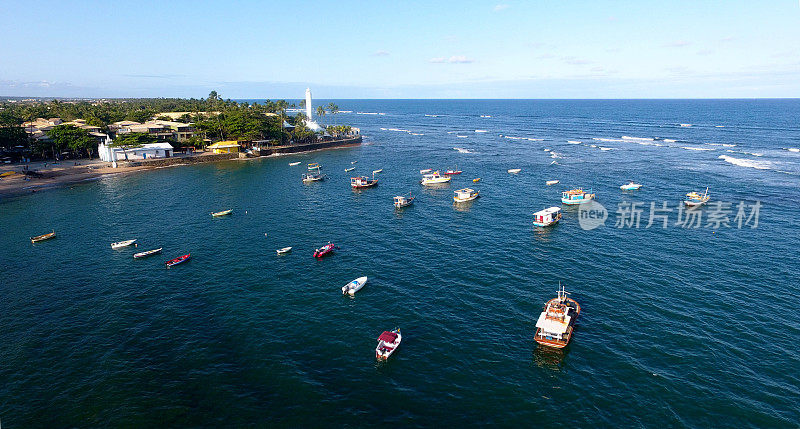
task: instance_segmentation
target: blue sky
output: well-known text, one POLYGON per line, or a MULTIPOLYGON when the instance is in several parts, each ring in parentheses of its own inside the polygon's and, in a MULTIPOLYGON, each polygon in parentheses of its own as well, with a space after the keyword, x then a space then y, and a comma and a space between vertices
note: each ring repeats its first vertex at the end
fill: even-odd
POLYGON ((0 0, 0 96, 151 97, 205 97, 213 88, 226 98, 301 98, 306 85, 312 87, 316 98, 655 98, 800 97, 800 4, 798 0, 702 1, 586 1, 554 0, 528 1, 343 1, 319 2, 297 1, 136 1, 28 2, 0 0))

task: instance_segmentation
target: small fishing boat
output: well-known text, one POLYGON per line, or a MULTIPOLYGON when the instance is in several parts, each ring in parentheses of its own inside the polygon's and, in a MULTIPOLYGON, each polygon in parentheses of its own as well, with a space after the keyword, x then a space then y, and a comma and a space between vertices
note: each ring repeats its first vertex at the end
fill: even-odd
POLYGON ((365 176, 359 177, 351 177, 351 186, 355 189, 359 189, 371 187, 378 185, 378 179, 373 178, 371 179, 365 176))
POLYGON ((165 266, 168 268, 172 267, 179 264, 183 263, 191 259, 191 254, 188 254, 181 256, 165 262, 165 266))
POLYGON ((456 168, 452 169, 447 169, 444 174, 447 175, 458 175, 462 174, 462 170, 458 170, 457 165, 456 168))
POLYGON ((320 181, 323 181, 325 177, 323 174, 315 173, 317 174, 303 174, 302 176, 302 180, 304 183, 308 183, 320 181))
POLYGON ((299 162, 292 162, 288 164, 291 166, 295 166, 300 164, 302 162, 297 161, 299 162))
POLYGON ((356 160, 355 161, 351 161, 351 165, 354 164, 355 164, 359 161, 356 160))
POLYGON ((159 249, 155 249, 142 252, 134 254, 133 257, 136 259, 145 258, 156 254, 160 254, 163 248, 157 248, 159 249))
POLYGON ((469 188, 465 188, 455 191, 454 190, 455 194, 453 198, 456 203, 461 203, 470 201, 474 200, 479 197, 479 192, 469 188))
POLYGON ((640 184, 638 184, 633 181, 629 181, 629 183, 620 186, 620 189, 623 190, 627 191, 632 190, 637 190, 641 188, 643 186, 640 184))
POLYGON ((401 208, 406 207, 412 205, 415 199, 416 198, 409 195, 409 197, 403 196, 395 196, 394 199, 394 206, 397 208, 401 208))
POLYGON ((329 242, 328 243, 320 248, 316 249, 313 255, 314 257, 319 258, 320 258, 327 255, 332 253, 336 247, 333 243, 329 242))
POLYGON ((136 238, 131 240, 127 240, 118 242, 111 243, 111 248, 114 249, 118 249, 129 246, 137 242, 136 238))
POLYGON ((563 191, 561 200, 563 204, 570 205, 576 205, 586 203, 591 201, 595 198, 595 194, 590 191, 585 191, 581 188, 577 188, 567 191, 563 191))
POLYGON ((700 194, 697 192, 690 192, 686 194, 686 198, 683 203, 688 207, 697 207, 701 206, 705 204, 710 200, 710 196, 708 194, 708 187, 707 187, 704 194, 700 194))
POLYGON ((550 181, 546 181, 546 185, 549 186, 554 185, 559 183, 559 180, 548 180, 550 181))
POLYGON ((427 174, 432 172, 434 170, 430 169, 422 169, 421 171, 420 169, 420 174, 427 174))
POLYGON ((343 171, 348 172, 355 170, 355 167, 349 167, 351 168, 347 168, 343 171))
POLYGON ((379 169, 377 170, 373 170, 372 174, 374 175, 375 174, 382 173, 383 169, 379 169))
POLYGON ((434 185, 439 184, 446 183, 451 181, 451 176, 446 176, 440 175, 438 171, 426 174, 424 174, 420 183, 423 185, 434 185))
POLYGON ((277 249, 276 251, 278 255, 280 255, 288 253, 292 250, 292 247, 283 247, 285 248, 277 249))
POLYGON ((474 178, 472 181, 475 183, 480 182, 481 180, 481 178, 474 178))
POLYGON ((552 207, 533 213, 534 218, 533 223, 534 226, 544 227, 552 225, 558 223, 562 216, 560 207, 552 207))
POLYGON ((557 348, 562 348, 566 346, 571 339, 575 322, 581 311, 580 306, 575 300, 567 297, 568 294, 560 284, 557 297, 547 302, 535 325, 537 329, 534 338, 537 343, 547 346, 557 348))
POLYGON ((232 214, 233 210, 234 209, 228 209, 230 210, 226 210, 218 212, 213 212, 211 213, 212 217, 220 217, 232 214))
POLYGON ((348 294, 352 296, 364 286, 368 279, 365 275, 356 279, 343 286, 342 289, 343 294, 348 294))
POLYGON ((402 339, 402 337, 399 327, 391 331, 384 331, 378 338, 378 343, 376 349, 376 359, 385 361, 391 356, 400 344, 402 339))
POLYGON ((321 165, 318 163, 309 163, 307 169, 310 171, 317 169, 317 170, 321 168, 321 165))
POLYGON ((522 171, 518 168, 515 169, 508 169, 507 172, 511 174, 516 174, 522 171))
POLYGON ((54 231, 54 230, 50 233, 44 234, 32 237, 30 239, 32 243, 35 243, 51 239, 56 237, 56 233, 54 231))

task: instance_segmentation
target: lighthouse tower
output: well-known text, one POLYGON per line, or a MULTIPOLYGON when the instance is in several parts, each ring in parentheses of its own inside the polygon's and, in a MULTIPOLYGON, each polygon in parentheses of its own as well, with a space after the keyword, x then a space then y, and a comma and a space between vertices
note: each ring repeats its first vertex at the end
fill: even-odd
POLYGON ((314 121, 312 119, 312 101, 311 92, 310 88, 307 88, 305 94, 305 98, 306 118, 305 123, 308 128, 313 131, 323 131, 322 127, 314 121))

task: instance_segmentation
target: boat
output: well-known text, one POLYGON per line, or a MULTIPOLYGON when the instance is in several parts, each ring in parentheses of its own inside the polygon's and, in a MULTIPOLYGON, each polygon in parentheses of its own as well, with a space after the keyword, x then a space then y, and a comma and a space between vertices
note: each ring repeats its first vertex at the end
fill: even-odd
POLYGON ((227 210, 218 212, 213 212, 210 214, 214 217, 220 217, 232 214, 233 209, 231 209, 227 210))
POLYGON ((292 250, 292 247, 283 247, 285 248, 277 249, 276 251, 278 255, 280 255, 288 253, 292 250))
POLYGON ((412 205, 415 199, 416 198, 409 195, 409 197, 403 196, 395 196, 394 199, 394 206, 397 208, 401 208, 406 207, 412 205))
POLYGON ((32 237, 30 239, 32 243, 36 243, 42 241, 48 240, 56 237, 56 233, 53 231, 50 233, 44 234, 32 237))
POLYGON ((155 249, 142 252, 134 254, 133 257, 136 259, 145 258, 152 255, 159 254, 160 254, 163 248, 157 248, 159 249, 155 249))
POLYGON ((343 171, 348 172, 355 170, 355 167, 349 167, 351 168, 347 168, 343 171))
POLYGON ((440 175, 438 171, 430 173, 424 174, 420 183, 423 185, 434 185, 439 184, 446 183, 451 181, 451 176, 446 176, 440 175))
POLYGON ((384 331, 378 338, 378 344, 376 348, 376 359, 385 361, 390 357, 401 343, 402 337, 400 329, 397 328, 391 331, 384 331))
POLYGON ((544 227, 556 224, 562 219, 561 207, 551 207, 546 209, 533 213, 534 218, 533 223, 534 226, 544 227))
POLYGON ((535 341, 542 345, 557 348, 562 348, 566 346, 571 339, 575 322, 581 311, 580 306, 575 300, 567 297, 568 294, 560 284, 557 297, 547 302, 544 309, 537 320, 536 326, 535 341))
POLYGON ((590 191, 585 191, 581 188, 577 188, 567 191, 563 191, 561 200, 563 204, 570 205, 576 205, 586 203, 591 201, 595 198, 595 194, 590 191))
POLYGON ((317 170, 321 168, 321 165, 318 163, 310 163, 307 168, 309 171, 317 169, 317 170))
POLYGON ((381 173, 383 170, 384 169, 380 169, 376 170, 373 170, 372 174, 374 175, 375 174, 381 173))
POLYGON ((701 206, 705 204, 710 200, 710 196, 708 194, 708 187, 707 187, 704 194, 700 194, 693 191, 686 194, 686 198, 683 203, 688 207, 697 207, 701 206))
POLYGON ((365 275, 356 279, 343 286, 342 289, 343 294, 348 294, 352 296, 364 286, 368 279, 365 275))
POLYGON ((295 166, 300 164, 302 162, 297 161, 299 162, 292 162, 288 164, 291 166, 295 166))
POLYGON ((629 181, 629 183, 620 186, 621 191, 622 190, 637 190, 641 188, 643 186, 640 184, 638 184, 633 181, 629 181))
POLYGON ((447 175, 458 175, 462 174, 462 172, 460 169, 459 171, 457 167, 454 169, 447 169, 444 174, 447 175))
POLYGON ((359 161, 356 160, 355 161, 351 161, 351 165, 355 164, 359 161))
POLYGON ((507 172, 511 174, 516 174, 522 171, 518 168, 515 169, 508 169, 507 172))
POLYGON ((559 183, 559 180, 548 180, 550 181, 546 181, 546 185, 549 186, 554 185, 559 183))
POLYGON ((358 189, 372 187, 378 185, 378 179, 373 178, 371 179, 365 176, 359 177, 351 177, 351 185, 354 189, 358 189))
POLYGON ((481 181, 481 178, 476 178, 472 180, 475 184, 476 183, 481 181))
MULTIPOLYGON (((324 180, 325 176, 319 172, 319 166, 318 166, 314 169, 316 169, 316 173, 312 173, 304 174, 301 176, 304 183, 309 183, 324 180)), ((308 171, 311 171, 310 167, 308 171)))
POLYGON ((328 243, 320 248, 316 249, 313 255, 314 257, 319 258, 320 258, 327 255, 332 253, 336 247, 333 243, 329 242, 328 243))
POLYGON ((422 169, 421 171, 420 169, 420 174, 427 174, 432 172, 434 170, 430 169, 422 169))
POLYGON ((191 254, 188 254, 181 256, 165 262, 165 266, 168 268, 185 262, 191 259, 191 254))
POLYGON ((455 194, 453 198, 456 203, 468 202, 474 200, 479 197, 479 191, 476 191, 470 188, 465 188, 455 191, 454 190, 455 194))
POLYGON ((131 240, 126 240, 118 242, 111 243, 111 248, 113 249, 117 249, 129 246, 137 242, 136 238, 131 240))

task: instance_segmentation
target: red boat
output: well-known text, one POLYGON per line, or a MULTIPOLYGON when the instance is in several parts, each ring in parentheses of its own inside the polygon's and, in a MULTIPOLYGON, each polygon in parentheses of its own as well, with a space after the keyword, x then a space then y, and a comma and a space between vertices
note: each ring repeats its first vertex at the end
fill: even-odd
POLYGON ((188 261, 191 257, 190 253, 185 255, 181 256, 165 262, 166 267, 168 268, 179 264, 188 261))
POLYGON ((329 254, 333 252, 336 246, 332 243, 329 242, 329 243, 315 250, 313 256, 317 258, 320 258, 329 254))
POLYGON ((457 175, 462 174, 462 171, 457 169, 450 169, 446 170, 444 174, 447 175, 457 175))

